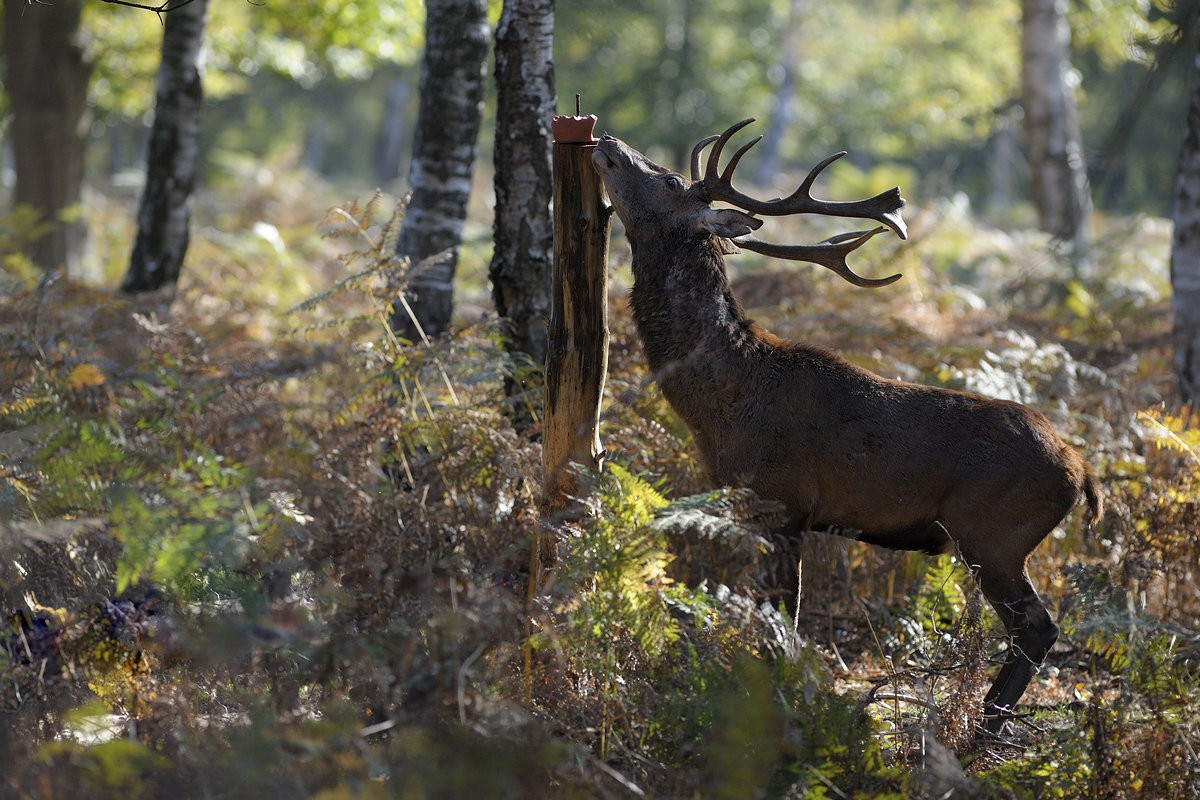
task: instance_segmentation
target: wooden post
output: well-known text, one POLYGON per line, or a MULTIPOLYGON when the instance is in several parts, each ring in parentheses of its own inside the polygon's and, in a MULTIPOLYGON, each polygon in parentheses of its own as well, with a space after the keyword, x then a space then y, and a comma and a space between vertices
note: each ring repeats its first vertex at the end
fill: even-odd
POLYGON ((581 116, 577 115, 553 117, 554 246, 552 276, 552 301, 545 372, 545 398, 543 428, 544 501, 547 512, 561 512, 577 490, 572 463, 600 469, 605 455, 598 433, 602 394, 607 368, 609 334, 607 320, 607 265, 611 210, 606 200, 600 177, 591 163, 595 115, 581 116))
MULTIPOLYGON (((595 115, 580 116, 576 95, 576 116, 556 116, 552 119, 554 230, 551 303, 545 370, 543 431, 543 518, 551 523, 537 533, 530 549, 530 570, 527 600, 531 609, 543 583, 545 571, 555 563, 553 523, 569 515, 570 498, 580 495, 572 463, 601 469, 605 453, 600 441, 598 428, 608 355, 607 292, 607 263, 611 208, 607 203, 600 178, 591 163, 595 115)), ((527 636, 523 649, 525 705, 532 703, 535 665, 531 636, 527 636)), ((527 633, 533 634, 532 617, 527 622, 527 633)))

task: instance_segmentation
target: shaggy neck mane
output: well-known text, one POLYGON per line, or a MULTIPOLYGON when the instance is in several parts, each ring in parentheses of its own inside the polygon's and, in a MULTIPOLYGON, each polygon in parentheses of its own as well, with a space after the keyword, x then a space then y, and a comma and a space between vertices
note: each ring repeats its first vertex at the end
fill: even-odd
POLYGON ((635 282, 630 296, 633 313, 650 367, 656 374, 695 355, 717 356, 721 353, 737 353, 765 341, 780 342, 748 319, 730 287, 723 258, 713 237, 678 236, 657 238, 651 244, 633 245, 633 270, 635 282))

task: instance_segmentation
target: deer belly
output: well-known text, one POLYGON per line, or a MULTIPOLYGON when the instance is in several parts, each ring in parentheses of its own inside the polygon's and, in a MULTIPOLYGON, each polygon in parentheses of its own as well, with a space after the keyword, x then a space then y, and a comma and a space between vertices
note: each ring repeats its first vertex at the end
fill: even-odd
POLYGON ((783 485, 772 480, 760 481, 755 490, 762 496, 780 500, 786 505, 795 525, 809 530, 826 531, 884 547, 935 554, 953 551, 953 545, 946 528, 938 519, 938 498, 928 491, 922 491, 920 481, 899 481, 886 486, 825 473, 783 485))
POLYGON ((851 538, 879 546, 899 550, 923 552, 930 555, 936 555, 953 552, 954 545, 945 528, 936 520, 931 523, 924 523, 887 532, 871 532, 857 531, 856 535, 851 534, 851 538))

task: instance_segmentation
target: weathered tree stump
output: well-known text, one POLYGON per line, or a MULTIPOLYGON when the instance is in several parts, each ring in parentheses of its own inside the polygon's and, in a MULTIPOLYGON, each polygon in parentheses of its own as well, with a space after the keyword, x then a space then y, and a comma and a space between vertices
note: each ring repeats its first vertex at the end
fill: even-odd
POLYGON ((589 159, 595 146, 592 132, 596 117, 590 116, 555 116, 553 122, 554 244, 551 307, 545 375, 545 397, 543 426, 544 508, 550 514, 561 513, 578 491, 573 464, 599 469, 606 454, 599 437, 599 419, 608 358, 607 263, 611 212, 598 174, 589 159))

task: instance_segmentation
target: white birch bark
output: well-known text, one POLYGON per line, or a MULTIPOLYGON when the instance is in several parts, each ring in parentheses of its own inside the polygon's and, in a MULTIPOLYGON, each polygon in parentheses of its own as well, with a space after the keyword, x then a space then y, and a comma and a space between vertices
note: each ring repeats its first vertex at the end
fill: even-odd
POLYGON ((1090 221, 1092 206, 1075 103, 1070 56, 1070 32, 1066 17, 1066 0, 1022 0, 1022 102, 1033 194, 1043 230, 1074 246, 1077 255, 1083 255, 1090 241, 1090 221))
MULTIPOLYGON (((550 285, 553 257, 551 123, 556 103, 553 62, 554 0, 505 0, 496 35, 496 76, 498 104, 494 153, 496 208, 494 227, 494 252, 489 271, 495 306, 505 325, 506 347, 513 357, 540 367, 546 359, 546 324, 550 314, 550 285)), ((510 396, 519 391, 535 389, 534 381, 523 387, 510 378, 508 389, 510 396)))
POLYGON ((453 302, 453 284, 466 216, 480 127, 489 40, 485 0, 427 0, 426 44, 420 84, 420 101, 409 180, 411 200, 397 240, 397 255, 410 261, 404 291, 415 320, 399 302, 392 316, 392 326, 398 335, 411 342, 420 342, 422 332, 432 338, 449 331, 453 302))
POLYGON ((157 79, 155 112, 148 149, 146 177, 138 212, 138 227, 129 269, 121 286, 125 292, 152 291, 177 282, 189 243, 192 199, 199 158, 199 137, 203 100, 202 59, 208 0, 195 0, 165 14, 161 59, 157 79))

